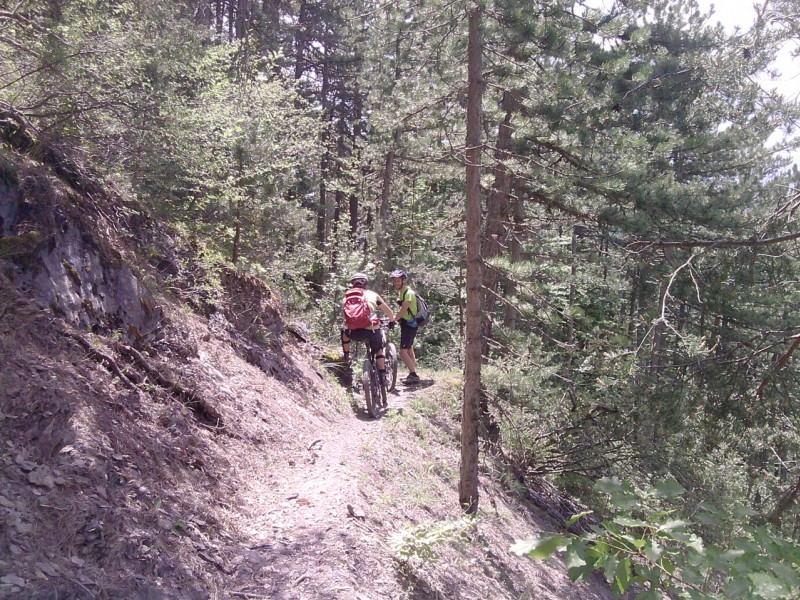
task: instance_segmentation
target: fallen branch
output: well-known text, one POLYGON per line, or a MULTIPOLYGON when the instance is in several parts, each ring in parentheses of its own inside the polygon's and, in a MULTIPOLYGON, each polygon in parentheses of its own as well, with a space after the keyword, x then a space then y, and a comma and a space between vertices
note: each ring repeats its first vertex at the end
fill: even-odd
POLYGON ((83 337, 75 333, 70 332, 66 332, 69 337, 77 341, 82 347, 86 349, 87 353, 100 364, 104 364, 129 388, 137 392, 140 390, 132 380, 123 373, 116 361, 109 355, 97 349, 87 340, 83 337))

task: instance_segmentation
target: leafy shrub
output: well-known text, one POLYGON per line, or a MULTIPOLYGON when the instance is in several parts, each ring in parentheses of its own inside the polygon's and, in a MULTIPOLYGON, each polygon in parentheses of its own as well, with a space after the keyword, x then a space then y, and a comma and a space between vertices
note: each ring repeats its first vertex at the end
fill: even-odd
MULTIPOLYGON (((710 599, 730 600, 736 598, 761 599, 797 598, 800 593, 800 547, 794 542, 781 537, 765 527, 755 527, 742 522, 739 535, 724 545, 706 545, 703 539, 691 531, 692 523, 675 517, 673 511, 648 508, 663 501, 677 498, 685 490, 673 479, 641 491, 615 478, 602 478, 596 488, 608 495, 616 513, 583 534, 557 534, 519 541, 511 547, 512 552, 543 560, 558 551, 566 551, 565 560, 569 577, 574 581, 583 579, 596 570, 601 571, 618 597, 630 591, 641 600, 665 598, 710 599)), ((698 522, 712 526, 721 513, 710 507, 700 507, 698 522)), ((570 524, 589 514, 581 513, 571 519, 570 524)), ((742 510, 738 516, 743 520, 749 514, 742 510)))

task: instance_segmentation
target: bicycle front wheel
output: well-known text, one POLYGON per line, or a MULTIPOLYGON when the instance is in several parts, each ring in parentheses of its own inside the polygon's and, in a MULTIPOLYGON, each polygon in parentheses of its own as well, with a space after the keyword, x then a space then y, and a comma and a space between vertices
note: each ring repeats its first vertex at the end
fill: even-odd
POLYGON ((367 411, 371 418, 377 418, 377 403, 380 401, 375 389, 376 378, 373 374, 373 369, 369 360, 365 360, 363 366, 362 380, 363 390, 367 411))
POLYGON ((398 359, 396 347, 392 342, 387 345, 386 358, 386 363, 387 385, 389 391, 395 391, 398 372, 398 359))
POLYGON ((380 380, 380 376, 377 376, 378 382, 377 380, 381 401, 381 407, 386 408, 388 404, 387 401, 387 388, 388 384, 380 380))

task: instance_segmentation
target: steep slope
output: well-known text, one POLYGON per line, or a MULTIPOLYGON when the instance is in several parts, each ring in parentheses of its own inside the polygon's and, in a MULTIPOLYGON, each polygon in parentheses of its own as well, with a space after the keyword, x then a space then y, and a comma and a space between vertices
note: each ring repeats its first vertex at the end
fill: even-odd
POLYGON ((75 166, 67 178, 45 165, 4 153, 0 194, 0 519, 0 598, 560 598, 609 598, 604 586, 570 585, 561 563, 535 563, 509 555, 507 545, 548 525, 546 521, 517 498, 495 487, 487 462, 482 517, 471 523, 460 520, 456 496, 458 457, 454 384, 444 382, 392 397, 390 411, 379 421, 366 420, 358 404, 316 366, 320 350, 283 322, 279 298, 262 282, 231 270, 223 271, 216 295, 203 297, 198 291, 203 274, 142 210, 101 187, 75 166), (148 248, 149 264, 139 259, 140 248, 148 248))

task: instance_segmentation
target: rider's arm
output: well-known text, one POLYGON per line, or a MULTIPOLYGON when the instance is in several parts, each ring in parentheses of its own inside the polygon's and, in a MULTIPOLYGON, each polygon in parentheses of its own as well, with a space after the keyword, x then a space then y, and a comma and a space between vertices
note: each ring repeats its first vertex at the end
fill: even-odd
POLYGON ((394 321, 398 321, 406 315, 409 309, 410 301, 404 301, 401 305, 400 309, 394 317, 394 321))
POLYGON ((394 320, 394 316, 392 310, 388 306, 382 299, 379 295, 377 301, 377 305, 390 320, 394 320))

